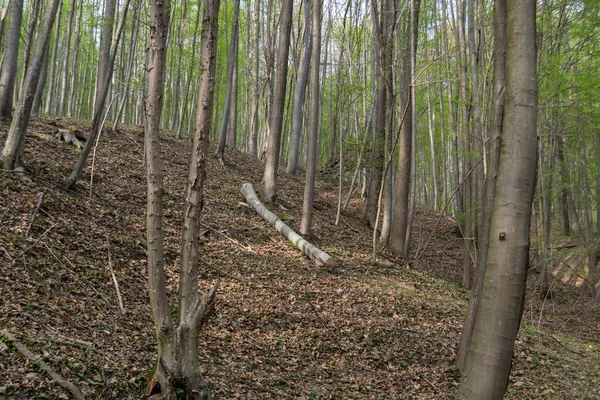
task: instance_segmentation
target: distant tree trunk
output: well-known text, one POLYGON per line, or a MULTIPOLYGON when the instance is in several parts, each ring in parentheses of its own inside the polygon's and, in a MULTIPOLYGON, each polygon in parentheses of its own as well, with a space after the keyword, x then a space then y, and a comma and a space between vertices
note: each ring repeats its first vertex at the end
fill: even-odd
POLYGON ((50 73, 48 83, 48 88, 46 96, 46 100, 44 108, 44 113, 48 115, 53 113, 56 101, 55 96, 55 85, 56 79, 55 79, 58 60, 58 47, 60 40, 60 24, 62 12, 62 8, 63 2, 61 1, 59 6, 58 15, 56 19, 57 21, 55 29, 54 43, 53 45, 52 56, 50 59, 50 73))
POLYGON ((224 152, 227 141, 228 126, 229 122, 232 98, 233 83, 234 79, 233 77, 234 73, 235 61, 238 56, 238 50, 239 12, 240 0, 234 0, 234 13, 231 40, 230 52, 228 62, 226 82, 226 92, 219 137, 219 141, 217 149, 217 157, 222 165, 224 165, 224 152))
MULTIPOLYGON (((183 110, 179 120, 177 131, 177 138, 180 139, 182 138, 182 129, 183 123, 186 117, 187 107, 189 97, 189 93, 192 80, 194 64, 195 57, 193 55, 189 65, 187 80, 183 98, 183 110)), ((195 55, 196 54, 197 40, 197 35, 200 17, 200 13, 196 13, 196 17, 195 21, 193 38, 192 43, 192 54, 195 55)))
POLYGON ((101 33, 98 56, 98 66, 96 80, 94 102, 94 114, 96 114, 97 109, 104 107, 100 103, 105 103, 101 99, 103 90, 102 89, 106 81, 111 79, 114 62, 113 60, 111 64, 111 42, 115 17, 117 0, 105 0, 104 14, 102 20, 102 26, 101 33))
POLYGON ((457 355, 457 367, 461 372, 465 369, 466 358, 472 338, 476 313, 481 300, 481 294, 487 261, 488 248, 490 239, 490 230, 492 219, 492 211, 494 202, 498 164, 500 154, 505 98, 505 63, 506 41, 506 2, 497 0, 494 3, 494 53, 493 76, 493 107, 491 117, 491 128, 487 154, 487 170, 485 181, 482 209, 482 215, 479 233, 479 253, 477 271, 473 290, 467 311, 459 348, 457 355))
POLYGON ((283 0, 282 10, 280 16, 279 39, 277 54, 276 77, 273 99, 273 107, 269 124, 269 134, 267 144, 266 160, 264 174, 264 194, 266 202, 272 202, 276 194, 277 176, 279 161, 281 135, 283 120, 286 91, 290 34, 292 22, 292 16, 293 0, 283 0))
MULTIPOLYGON (((432 189, 432 207, 434 211, 438 211, 439 196, 438 191, 436 150, 435 143, 434 129, 435 119, 435 114, 432 109, 431 90, 431 84, 427 82, 427 106, 428 124, 429 140, 431 161, 432 189)), ((429 64, 429 57, 427 47, 425 48, 426 60, 429 64)), ((426 70, 426 76, 428 81, 430 80, 429 73, 429 65, 426 70)))
POLYGON ((199 95, 195 130, 185 200, 184 224, 182 238, 182 263, 180 271, 179 303, 178 324, 172 320, 164 275, 164 256, 162 226, 162 204, 163 182, 159 129, 165 73, 169 7, 169 0, 151 2, 151 41, 149 51, 148 95, 146 104, 145 143, 147 166, 148 197, 147 202, 147 238, 150 299, 158 345, 158 359, 154 373, 148 385, 150 392, 159 384, 162 398, 210 399, 211 395, 200 372, 197 336, 204 320, 214 305, 216 284, 208 295, 200 298, 198 291, 199 217, 203 203, 203 189, 205 177, 205 167, 213 107, 219 0, 204 2, 199 95))
POLYGON ((188 2, 185 0, 182 5, 182 9, 179 24, 177 38, 178 58, 176 67, 177 71, 174 85, 174 92, 172 104, 172 111, 170 127, 171 131, 177 128, 179 119, 181 114, 180 105, 180 92, 181 80, 182 60, 184 47, 183 44, 183 31, 184 23, 187 19, 187 12, 188 2))
POLYGON ((23 0, 10 0, 8 10, 8 29, 2 67, 0 73, 0 120, 5 121, 10 121, 12 117, 13 98, 15 85, 17 74, 17 67, 19 47, 23 10, 23 0))
MULTIPOLYGON (((90 152, 95 143, 96 139, 100 132, 104 111, 104 106, 108 93, 119 42, 125 23, 130 2, 130 0, 125 0, 119 22, 114 37, 111 35, 111 41, 108 53, 108 60, 100 63, 103 69, 108 68, 101 75, 100 71, 97 76, 99 78, 103 76, 102 83, 97 94, 94 104, 94 113, 91 130, 90 134, 73 170, 69 176, 65 181, 64 187, 70 189, 74 187, 82 172, 90 152)), ((108 0, 109 2, 114 0, 108 0)))
POLYGON ((321 22, 322 4, 321 0, 312 0, 312 14, 311 39, 312 43, 311 56, 310 85, 311 101, 310 116, 308 128, 307 143, 307 161, 305 186, 300 233, 305 236, 309 235, 311 230, 312 216, 312 212, 314 201, 314 192, 316 176, 317 158, 317 145, 319 132, 320 73, 321 31, 321 22))
POLYGON ((461 105, 461 118, 460 118, 462 150, 463 158, 461 176, 463 183, 460 193, 462 200, 462 209, 458 210, 459 216, 459 224, 463 239, 463 264, 462 287, 466 289, 471 289, 472 279, 472 241, 473 232, 471 228, 473 215, 472 204, 473 204, 472 197, 473 176, 471 173, 472 159, 471 152, 471 143, 469 131, 469 124, 471 115, 469 106, 468 77, 467 45, 465 35, 466 19, 465 14, 466 0, 458 0, 456 5, 457 13, 457 22, 456 36, 458 44, 457 48, 458 64, 458 73, 459 89, 461 105))
POLYGON ((385 59, 387 35, 385 35, 386 26, 378 20, 387 21, 387 13, 384 4, 385 0, 381 0, 379 13, 376 8, 376 1, 372 0, 373 28, 376 37, 374 40, 376 59, 376 70, 374 71, 376 78, 376 100, 375 115, 373 127, 372 160, 370 175, 370 183, 368 193, 366 208, 366 220, 371 228, 376 227, 376 221, 379 197, 378 195, 382 182, 383 170, 385 154, 384 151, 386 125, 385 127, 386 104, 386 63, 385 59))
POLYGON ((570 191, 569 186, 570 184, 569 175, 564 155, 564 147, 562 135, 561 133, 557 133, 556 138, 556 155, 560 176, 560 184, 561 188, 559 206, 563 224, 563 232, 565 236, 571 236, 571 224, 569 212, 569 203, 570 191))
POLYGON ((71 41, 73 25, 74 25, 74 20, 76 4, 76 0, 71 0, 68 18, 66 35, 64 45, 63 55, 64 55, 63 61, 61 82, 62 82, 61 90, 58 113, 60 115, 65 115, 67 100, 69 63, 71 47, 70 45, 71 41))
POLYGON ((48 44, 58 6, 61 0, 52 0, 48 4, 42 25, 36 41, 34 55, 31 64, 25 77, 22 94, 15 113, 15 117, 12 122, 2 155, 4 168, 8 170, 23 168, 23 155, 25 136, 30 117, 31 110, 35 94, 45 58, 48 50, 48 44))
POLYGON ((485 293, 476 314, 473 336, 467 357, 466 367, 458 390, 458 399, 503 399, 512 362, 515 339, 519 328, 523 306, 528 259, 530 215, 535 183, 537 140, 536 132, 537 112, 537 90, 535 37, 535 21, 536 13, 535 0, 507 0, 506 5, 506 105, 504 113, 502 143, 490 232, 489 248, 482 293, 485 293))
POLYGON ((32 119, 37 119, 39 116, 39 112, 41 105, 44 90, 47 77, 48 61, 49 56, 47 50, 44 59, 42 63, 42 68, 40 74, 40 79, 39 77, 37 88, 34 96, 34 100, 32 105, 31 116, 32 119))
MULTIPOLYGON (((407 113, 407 115, 401 127, 399 143, 399 159, 395 193, 395 203, 393 219, 393 228, 390 237, 390 244, 393 250, 403 257, 407 257, 406 247, 409 217, 409 201, 412 151, 412 146, 416 145, 412 141, 412 125, 417 122, 413 120, 413 112, 407 113)), ((412 0, 410 21, 408 29, 408 36, 403 63, 403 69, 401 102, 403 108, 408 103, 412 108, 412 103, 414 87, 414 83, 412 82, 411 65, 414 64, 413 57, 416 57, 416 49, 418 29, 418 20, 420 9, 420 0, 412 0)))
POLYGON ((385 131, 385 155, 382 176, 384 188, 384 209, 381 229, 380 242, 385 245, 388 243, 392 227, 393 207, 393 174, 388 164, 388 160, 392 160, 394 149, 394 139, 395 135, 394 122, 394 109, 395 105, 394 96, 394 79, 395 69, 393 61, 394 57, 394 45, 393 41, 396 19, 396 12, 394 2, 390 1, 385 1, 384 9, 381 19, 382 31, 383 61, 382 68, 379 72, 383 77, 383 82, 385 85, 385 115, 384 119, 385 131))
POLYGON ((73 59, 71 65, 71 74, 70 91, 68 99, 67 110, 67 116, 72 117, 76 114, 75 106, 76 102, 76 80, 78 76, 79 66, 79 51, 81 36, 80 32, 81 30, 81 25, 83 6, 82 0, 79 0, 79 12, 75 24, 75 29, 74 33, 75 41, 73 46, 74 52, 73 59))
POLYGON ((297 170, 300 139, 301 135, 303 118, 303 110, 309 71, 309 64, 311 53, 311 21, 310 14, 311 0, 303 0, 304 30, 302 44, 300 65, 299 66, 294 93, 292 109, 292 121, 287 169, 288 174, 296 175, 297 170))
MULTIPOLYGON (((237 150, 237 130, 238 108, 237 109, 238 101, 238 79, 239 75, 238 66, 238 56, 236 51, 236 55, 234 59, 234 68, 232 80, 232 95, 230 107, 230 120, 228 125, 227 144, 230 150, 237 150)), ((236 40, 236 48, 239 47, 239 34, 236 40)))
MULTIPOLYGON (((24 59, 22 65, 23 76, 25 75, 30 63, 30 58, 32 54, 32 48, 35 42, 37 25, 40 25, 39 16, 42 1, 38 0, 34 0, 31 6, 30 12, 26 29, 28 33, 25 38, 24 53, 24 59)), ((15 97, 12 104, 16 107, 21 88, 23 87, 19 87, 18 82, 15 86, 15 97)))
POLYGON ((260 0, 255 0, 254 9, 254 24, 256 32, 254 47, 254 67, 252 87, 252 100, 251 123, 249 142, 249 153, 255 157, 257 156, 258 140, 258 113, 259 91, 259 76, 260 54, 260 0))
POLYGON ((132 75, 133 67, 135 59, 135 52, 137 48, 139 29, 140 26, 138 17, 139 13, 139 7, 134 7, 132 19, 132 31, 128 58, 129 58, 125 80, 126 82, 124 89, 125 93, 123 95, 113 123, 113 131, 117 131, 119 122, 120 120, 126 103, 131 96, 130 91, 131 91, 132 75))

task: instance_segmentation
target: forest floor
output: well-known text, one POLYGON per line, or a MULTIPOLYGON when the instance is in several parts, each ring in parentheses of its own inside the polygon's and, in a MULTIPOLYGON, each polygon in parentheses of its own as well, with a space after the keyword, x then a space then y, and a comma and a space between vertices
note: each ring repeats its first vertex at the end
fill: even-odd
MULTIPOLYGON (((317 188, 311 241, 338 259, 338 267, 317 267, 255 213, 239 206, 241 184, 250 181, 259 189, 263 166, 256 159, 238 152, 227 152, 225 167, 210 156, 202 220, 201 289, 207 291, 217 279, 221 280, 216 310, 199 335, 202 371, 216 399, 441 399, 454 397, 459 378, 454 364, 469 294, 457 285, 463 260, 455 222, 426 209, 417 209, 411 248, 425 250, 420 260, 407 263, 382 250, 373 262, 371 232, 362 220, 363 202, 355 198, 335 226, 337 190, 325 182, 317 188)), ((44 119, 31 125, 24 152, 29 181, 7 171, 0 171, 0 328, 7 330, 58 373, 93 399, 141 399, 149 371, 156 361, 156 345, 148 299, 145 240, 145 179, 142 129, 124 125, 117 134, 109 132, 100 138, 90 187, 91 167, 87 168, 74 192, 59 189, 79 155, 74 147, 57 141, 52 134, 56 127, 78 126, 77 121, 44 119), (123 299, 124 315, 120 310, 111 272, 111 265, 123 299), (41 206, 34 212, 42 194, 41 206)), ((554 280, 553 297, 541 302, 535 294, 537 271, 531 269, 522 327, 518 336, 507 399, 600 399, 600 304, 579 289, 554 280)), ((187 176, 189 144, 164 133, 162 144, 165 174, 164 223, 168 290, 172 300, 176 298, 184 185, 187 176)), ((0 398, 30 399, 69 398, 68 393, 15 348, 14 343, 0 334, 0 398)), ((280 172, 277 202, 268 206, 293 228, 299 227, 303 192, 303 179, 280 172)), ((0 146, 4 145, 8 125, 1 125, 0 146)))

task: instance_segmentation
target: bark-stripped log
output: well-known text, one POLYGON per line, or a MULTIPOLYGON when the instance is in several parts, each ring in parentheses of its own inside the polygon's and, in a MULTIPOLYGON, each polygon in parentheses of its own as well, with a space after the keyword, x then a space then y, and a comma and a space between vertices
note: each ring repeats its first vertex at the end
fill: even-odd
POLYGON ((334 266, 337 264, 336 260, 326 253, 307 241, 282 221, 273 213, 267 209, 259 199, 251 183, 246 183, 242 185, 241 191, 247 201, 261 217, 271 224, 279 232, 319 266, 323 265, 334 266))

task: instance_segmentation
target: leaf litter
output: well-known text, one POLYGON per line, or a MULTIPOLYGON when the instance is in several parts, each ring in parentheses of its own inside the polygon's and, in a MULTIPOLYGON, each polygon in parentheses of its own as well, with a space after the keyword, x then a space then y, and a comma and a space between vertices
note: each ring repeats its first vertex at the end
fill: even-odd
MULTIPOLYGON (((243 153, 227 151, 225 168, 213 156, 209 157, 202 224, 201 289, 206 292, 217 279, 221 279, 216 311, 200 332, 199 349, 202 371, 216 399, 453 399, 459 378, 454 366, 468 295, 458 286, 462 265, 461 241, 454 222, 445 216, 436 230, 439 214, 418 207, 412 239, 413 256, 433 234, 432 242, 417 263, 407 263, 381 248, 377 262, 372 262, 371 233, 362 219, 363 202, 354 198, 335 227, 337 189, 323 181, 317 188, 311 241, 340 260, 338 267, 317 267, 254 213, 237 205, 244 199, 238 190, 247 180, 259 189, 263 168, 259 161, 243 153)), ((83 122, 64 119, 43 119, 30 126, 25 153, 29 182, 7 171, 0 172, 0 261, 4 268, 0 278, 0 328, 9 330, 25 345, 91 399, 137 399, 142 396, 147 374, 156 361, 156 346, 148 301, 145 240, 145 179, 142 129, 123 125, 117 133, 101 136, 96 156, 91 198, 89 165, 74 192, 59 188, 78 157, 77 149, 58 143, 50 133, 56 127, 88 129, 83 122), (121 314, 108 262, 108 250, 126 310, 121 314), (43 192, 43 202, 33 217, 37 201, 43 192)), ((516 350, 507 398, 599 398, 600 358, 598 304, 558 282, 555 297, 542 303, 535 295, 528 296, 516 350)), ((186 182, 189 145, 166 131, 161 142, 165 174, 164 223, 167 288, 175 312, 184 188, 186 182)), ((24 398, 68 398, 68 394, 33 363, 22 356, 6 338, 0 336, 0 395, 24 398)), ((277 200, 268 207, 293 228, 299 228, 304 179, 279 172, 277 200)), ((536 274, 530 273, 529 291, 535 294, 536 274)), ((8 126, 0 125, 0 145, 4 143, 8 126)))

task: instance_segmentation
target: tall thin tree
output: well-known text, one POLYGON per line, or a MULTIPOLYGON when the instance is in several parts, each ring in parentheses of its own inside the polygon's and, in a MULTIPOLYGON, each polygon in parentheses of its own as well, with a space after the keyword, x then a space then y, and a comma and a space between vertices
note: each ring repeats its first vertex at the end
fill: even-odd
POLYGON ((537 161, 537 106, 536 37, 536 0, 506 0, 506 103, 504 111, 501 148, 490 231, 490 240, 480 306, 476 311, 474 332, 467 356, 466 366, 460 383, 458 397, 468 399, 503 399, 513 358, 514 344, 521 320, 524 297, 529 249, 529 228, 535 181, 537 161))
POLYGON ((276 77, 273 95, 273 107, 270 118, 269 125, 269 135, 267 139, 267 145, 266 160, 263 180, 264 182, 264 195, 266 201, 271 202, 274 198, 276 194, 277 176, 279 162, 281 135, 283 120, 287 81, 288 60, 292 20, 293 0, 283 0, 280 17, 279 38, 276 66, 276 77))
POLYGON ((210 393, 200 371, 198 359, 198 331, 214 304, 214 297, 218 282, 207 295, 201 298, 198 292, 199 216, 202 209, 206 159, 213 107, 217 39, 219 0, 205 1, 201 38, 202 42, 199 91, 195 133, 193 140, 185 198, 184 221, 182 237, 182 263, 180 271, 179 303, 178 324, 174 322, 171 316, 164 274, 164 255, 162 225, 162 208, 163 178, 159 131, 165 75, 167 38, 169 19, 169 0, 156 0, 151 3, 151 36, 148 59, 148 94, 146 102, 145 135, 145 147, 147 163, 147 239, 150 300, 158 346, 158 360, 148 387, 150 393, 159 383, 162 399, 211 399, 210 393))

